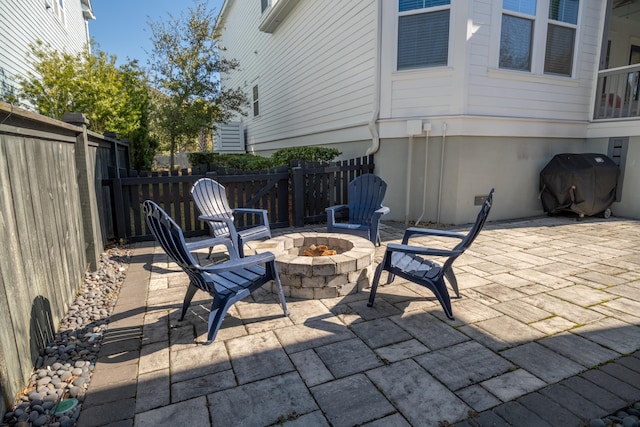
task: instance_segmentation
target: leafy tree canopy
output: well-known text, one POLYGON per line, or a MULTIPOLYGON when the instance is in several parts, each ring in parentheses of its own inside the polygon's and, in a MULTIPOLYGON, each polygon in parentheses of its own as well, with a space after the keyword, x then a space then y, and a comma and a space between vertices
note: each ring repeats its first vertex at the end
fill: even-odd
POLYGON ((143 72, 135 60, 119 67, 116 66, 116 57, 97 50, 93 53, 86 49, 76 54, 60 52, 39 41, 30 46, 28 56, 35 70, 19 80, 21 87, 18 94, 19 98, 32 104, 38 113, 60 120, 65 112, 83 112, 89 120, 89 129, 100 133, 111 131, 122 137, 130 135, 139 128, 143 105, 148 102, 148 86, 143 72))
POLYGON ((158 92, 154 98, 157 105, 155 122, 168 142, 171 169, 174 165, 174 157, 176 150, 194 143, 202 129, 212 130, 217 122, 227 122, 235 113, 241 113, 248 97, 241 90, 233 89, 221 89, 219 81, 219 73, 235 69, 238 65, 236 61, 227 60, 220 57, 218 40, 220 35, 215 26, 213 11, 207 8, 207 2, 203 0, 194 0, 194 5, 188 9, 187 13, 176 17, 169 15, 168 19, 149 23, 152 35, 151 39, 153 46, 150 62, 151 83, 158 92))

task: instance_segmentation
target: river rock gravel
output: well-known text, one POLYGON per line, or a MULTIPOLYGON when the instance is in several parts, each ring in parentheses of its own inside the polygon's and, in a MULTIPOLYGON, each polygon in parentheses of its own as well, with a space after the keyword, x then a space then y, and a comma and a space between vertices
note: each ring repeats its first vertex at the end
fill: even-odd
POLYGON ((125 277, 132 250, 126 247, 111 247, 101 254, 97 270, 93 272, 87 272, 75 300, 62 320, 52 342, 50 342, 36 362, 36 366, 28 384, 24 389, 15 406, 2 419, 2 426, 35 426, 68 427, 75 426, 82 407, 82 403, 90 383, 93 370, 102 341, 102 336, 108 324, 110 315, 117 300, 119 292, 125 277))

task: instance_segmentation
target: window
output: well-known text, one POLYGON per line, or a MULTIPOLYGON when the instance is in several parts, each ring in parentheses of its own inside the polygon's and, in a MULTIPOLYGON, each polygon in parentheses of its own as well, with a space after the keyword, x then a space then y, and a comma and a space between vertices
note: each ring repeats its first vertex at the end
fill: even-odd
POLYGON ((64 0, 45 0, 45 6, 48 11, 58 18, 61 23, 65 26, 64 0))
POLYGON ((504 0, 503 6, 504 12, 502 16, 502 24, 500 42, 500 52, 499 67, 503 68, 526 71, 531 71, 533 33, 536 9, 536 0, 504 0))
POLYGON ((545 55, 544 73, 568 76, 572 75, 573 53, 574 49, 578 14, 578 0, 551 0, 549 10, 549 22, 547 32, 547 37, 545 55))
POLYGON ((571 76, 573 71, 573 64, 579 5, 579 0, 503 0, 502 26, 500 38, 499 68, 541 73, 554 75, 571 76), (536 52, 540 52, 536 61, 536 52))
POLYGON ((253 86, 253 95, 252 93, 253 102, 252 100, 253 106, 253 116, 255 117, 259 116, 259 102, 258 89, 258 85, 254 85, 256 86, 253 86))
POLYGON ((264 12, 269 6, 270 1, 268 0, 261 0, 261 12, 264 12))
POLYGON ((450 0, 399 0, 398 35, 397 69, 401 70, 442 66, 446 66, 448 62, 449 28, 450 14, 450 0))

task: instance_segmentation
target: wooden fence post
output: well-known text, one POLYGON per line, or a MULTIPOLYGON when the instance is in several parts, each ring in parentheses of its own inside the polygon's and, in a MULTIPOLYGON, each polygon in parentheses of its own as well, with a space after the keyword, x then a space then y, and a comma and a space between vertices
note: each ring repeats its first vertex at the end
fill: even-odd
POLYGON ((304 227, 304 207, 305 203, 304 190, 304 181, 303 170, 301 166, 297 166, 292 168, 293 178, 293 201, 294 219, 294 223, 295 227, 304 227))
POLYGON ((84 237, 85 253, 91 272, 97 269, 101 249, 95 243, 102 240, 98 236, 100 224, 99 219, 97 216, 98 210, 94 183, 89 181, 93 175, 90 169, 87 127, 88 121, 82 113, 64 113, 62 121, 81 127, 82 131, 76 136, 75 151, 75 158, 78 180, 79 197, 81 206, 82 224, 84 237))

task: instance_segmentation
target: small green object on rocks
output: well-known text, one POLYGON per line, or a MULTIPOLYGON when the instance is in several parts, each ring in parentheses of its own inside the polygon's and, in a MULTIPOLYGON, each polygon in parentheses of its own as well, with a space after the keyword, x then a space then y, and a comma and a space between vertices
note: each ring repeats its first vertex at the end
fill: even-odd
POLYGON ((55 416, 60 416, 76 407, 78 403, 78 400, 74 398, 69 398, 71 399, 66 399, 61 401, 55 406, 52 408, 52 412, 53 412, 55 416))

